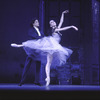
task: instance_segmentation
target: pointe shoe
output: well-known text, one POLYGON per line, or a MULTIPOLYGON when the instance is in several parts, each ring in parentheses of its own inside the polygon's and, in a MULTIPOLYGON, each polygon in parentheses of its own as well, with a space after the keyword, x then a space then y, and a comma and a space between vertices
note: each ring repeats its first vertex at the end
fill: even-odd
POLYGON ((46 86, 49 86, 50 82, 50 78, 46 78, 45 80, 46 82, 46 86))
POLYGON ((13 47, 19 47, 17 44, 13 43, 10 45, 13 47))
POLYGON ((10 45, 13 47, 23 47, 23 45, 20 45, 13 43, 10 45))

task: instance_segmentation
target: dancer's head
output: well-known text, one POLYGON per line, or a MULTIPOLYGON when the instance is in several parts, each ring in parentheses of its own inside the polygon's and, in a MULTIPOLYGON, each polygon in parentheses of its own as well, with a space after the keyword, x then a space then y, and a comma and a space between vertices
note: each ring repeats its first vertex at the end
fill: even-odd
POLYGON ((35 19, 32 19, 31 26, 34 27, 32 26, 39 27, 39 22, 37 18, 33 18, 35 19))
POLYGON ((52 28, 55 27, 56 27, 56 22, 54 20, 50 20, 49 23, 51 28, 52 26, 52 28))

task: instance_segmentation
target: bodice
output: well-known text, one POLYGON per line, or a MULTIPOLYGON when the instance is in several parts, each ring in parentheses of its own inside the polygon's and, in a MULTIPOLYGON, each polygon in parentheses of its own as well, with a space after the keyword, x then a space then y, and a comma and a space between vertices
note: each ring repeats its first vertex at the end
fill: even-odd
POLYGON ((57 33, 53 33, 52 35, 55 40, 59 43, 61 39, 61 36, 57 33))

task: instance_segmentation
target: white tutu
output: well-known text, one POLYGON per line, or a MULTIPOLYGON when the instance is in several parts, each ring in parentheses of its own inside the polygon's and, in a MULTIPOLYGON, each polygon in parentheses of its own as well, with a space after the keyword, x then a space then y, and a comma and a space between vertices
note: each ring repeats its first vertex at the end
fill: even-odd
POLYGON ((47 58, 46 60, 46 58, 48 53, 52 54, 53 56, 52 66, 61 66, 61 65, 66 63, 66 61, 72 53, 73 52, 72 50, 62 46, 59 44, 61 38, 60 38, 59 34, 55 33, 53 36, 45 37, 42 38, 37 40, 29 40, 25 42, 22 43, 24 47, 24 49, 27 55, 32 55, 34 56, 43 62, 46 63, 47 58))

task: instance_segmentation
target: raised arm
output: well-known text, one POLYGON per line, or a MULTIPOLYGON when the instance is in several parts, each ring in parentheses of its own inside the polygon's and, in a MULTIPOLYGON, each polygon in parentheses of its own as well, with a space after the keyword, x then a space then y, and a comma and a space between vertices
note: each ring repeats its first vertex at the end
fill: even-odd
POLYGON ((55 32, 59 31, 63 31, 68 29, 73 28, 77 31, 78 31, 78 28, 77 27, 72 25, 73 26, 62 27, 64 28, 59 28, 55 29, 55 32))
POLYGON ((65 10, 64 12, 63 10, 60 20, 60 24, 59 22, 58 27, 59 29, 62 25, 64 20, 64 14, 69 12, 69 10, 65 10))

